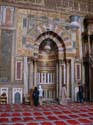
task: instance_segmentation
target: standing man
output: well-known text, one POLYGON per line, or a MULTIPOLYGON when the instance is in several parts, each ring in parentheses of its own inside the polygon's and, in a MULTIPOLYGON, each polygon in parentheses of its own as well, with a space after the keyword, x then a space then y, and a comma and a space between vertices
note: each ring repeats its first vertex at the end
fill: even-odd
POLYGON ((33 106, 34 104, 33 96, 34 88, 33 86, 30 90, 30 105, 33 106))
POLYGON ((66 104, 67 102, 67 94, 66 85, 64 83, 62 86, 61 96, 61 100, 60 104, 66 104))
POLYGON ((37 87, 35 87, 33 93, 33 95, 34 105, 37 106, 39 105, 39 91, 37 87))
POLYGON ((79 102, 82 103, 83 101, 83 87, 81 83, 80 82, 78 83, 79 89, 78 95, 79 97, 79 102))
POLYGON ((43 90, 40 84, 39 86, 39 90, 38 88, 39 92, 39 104, 42 105, 43 97, 43 90))

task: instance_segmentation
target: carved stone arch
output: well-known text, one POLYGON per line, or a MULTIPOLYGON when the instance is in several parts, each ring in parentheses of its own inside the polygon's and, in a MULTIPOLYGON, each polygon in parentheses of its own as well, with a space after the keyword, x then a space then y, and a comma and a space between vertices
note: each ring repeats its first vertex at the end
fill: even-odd
POLYGON ((42 41, 43 40, 46 38, 50 38, 54 40, 55 40, 55 41, 57 45, 57 46, 62 45, 64 48, 65 45, 61 37, 59 36, 57 36, 59 35, 52 31, 47 31, 45 32, 44 32, 37 37, 36 42, 37 44, 37 41, 39 45, 42 41))
MULTIPOLYGON (((43 23, 44 24, 41 24, 37 25, 37 30, 36 27, 31 28, 33 29, 28 30, 30 31, 26 34, 31 37, 32 41, 36 42, 38 38, 40 38, 41 35, 44 36, 44 34, 49 33, 47 32, 51 33, 47 35, 50 36, 48 35, 53 36, 52 34, 56 35, 55 34, 57 35, 55 36, 58 36, 61 40, 62 38, 62 40, 65 44, 71 42, 71 40, 70 31, 68 30, 66 30, 65 26, 60 24, 59 25, 57 24, 53 25, 55 24, 49 23, 48 26, 43 23)), ((42 38, 44 38, 43 36, 42 38)), ((55 38, 54 36, 53 38, 55 38)))
MULTIPOLYGON (((61 37, 56 33, 52 31, 46 31, 46 32, 44 32, 37 37, 35 45, 36 45, 36 48, 37 50, 36 51, 37 51, 37 53, 39 53, 39 47, 40 45, 44 39, 50 38, 49 39, 52 39, 56 44, 58 48, 58 52, 60 52, 60 50, 64 53, 64 59, 66 61, 66 47, 61 37)), ((58 54, 59 54, 59 53, 58 54)))
MULTIPOLYGON (((60 24, 59 25, 57 24, 53 25, 55 24, 49 23, 48 26, 43 23, 44 24, 39 24, 37 27, 37 31, 38 31, 37 35, 34 36, 38 36, 43 33, 48 31, 52 31, 56 33, 56 35, 57 33, 59 37, 60 36, 62 40, 63 38, 63 41, 65 41, 67 37, 70 41, 71 40, 70 35, 70 30, 66 30, 65 26, 60 24)), ((31 29, 34 30, 34 29, 35 28, 31 29)))
POLYGON ((35 54, 38 55, 40 43, 46 38, 49 38, 53 40, 57 44, 58 50, 58 55, 59 53, 62 54, 60 53, 64 54, 64 57, 66 57, 66 48, 71 48, 72 46, 71 38, 70 33, 70 31, 67 31, 64 25, 59 24, 55 24, 55 25, 51 23, 48 24, 48 28, 46 24, 42 23, 43 24, 38 24, 37 27, 38 28, 34 27, 28 31, 30 32, 27 33, 27 37, 28 41, 30 38, 30 43, 31 45, 34 49, 33 53, 37 53, 35 54))

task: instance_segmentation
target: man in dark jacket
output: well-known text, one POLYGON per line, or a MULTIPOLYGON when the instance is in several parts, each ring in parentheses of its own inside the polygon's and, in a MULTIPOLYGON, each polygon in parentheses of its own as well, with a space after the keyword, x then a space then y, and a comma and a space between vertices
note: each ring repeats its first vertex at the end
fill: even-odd
POLYGON ((84 102, 83 101, 83 88, 82 84, 78 83, 79 87, 79 91, 78 94, 80 103, 84 102))

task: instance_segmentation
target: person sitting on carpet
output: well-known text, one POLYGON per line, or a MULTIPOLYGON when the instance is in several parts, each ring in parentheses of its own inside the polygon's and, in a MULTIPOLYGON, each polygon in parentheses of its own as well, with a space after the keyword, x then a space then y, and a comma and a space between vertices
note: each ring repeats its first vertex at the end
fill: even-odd
POLYGON ((5 92, 1 94, 0 97, 0 104, 7 104, 7 97, 5 92))

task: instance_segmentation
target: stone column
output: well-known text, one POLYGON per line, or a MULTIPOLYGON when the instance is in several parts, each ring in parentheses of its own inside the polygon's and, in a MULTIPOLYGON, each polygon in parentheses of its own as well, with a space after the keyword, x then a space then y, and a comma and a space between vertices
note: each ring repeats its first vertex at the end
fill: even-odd
POLYGON ((69 79, 70 75, 69 72, 70 74, 69 67, 69 63, 67 63, 67 75, 66 73, 67 77, 67 97, 71 96, 69 95, 70 91, 69 83, 70 84, 69 82, 71 81, 69 81, 70 77, 69 79))
POLYGON ((74 60, 73 58, 71 61, 71 77, 72 89, 72 101, 76 100, 75 99, 75 74, 74 67, 75 69, 74 60))
POLYGON ((59 95, 59 76, 58 69, 59 67, 57 62, 56 67, 56 81, 54 81, 56 84, 56 96, 58 99, 59 95))
POLYGON ((49 72, 48 74, 48 84, 49 82, 49 72))
POLYGON ((45 73, 45 84, 46 82, 46 71, 45 73))
POLYGON ((77 29, 76 33, 76 37, 77 47, 77 57, 81 59, 82 57, 82 44, 81 37, 81 33, 80 29, 77 29))
POLYGON ((59 96, 61 99, 61 95, 62 85, 62 69, 61 62, 59 62, 59 96))
MULTIPOLYGON (((11 81, 13 83, 15 79, 15 53, 16 53, 16 25, 15 24, 16 24, 16 19, 17 19, 16 12, 14 8, 11 8, 10 11, 11 11, 11 19, 10 19, 11 24, 13 24, 13 28, 14 28, 14 30, 11 30, 11 34, 10 35, 12 37, 12 42, 11 42, 12 43, 12 52, 11 52, 12 54, 11 54, 11 81), (12 36, 11 35, 12 35, 12 36)), ((6 17, 6 16, 4 18, 6 17)), ((6 15, 6 14, 5 14, 6 15)))
POLYGON ((34 77, 33 75, 34 78, 34 82, 33 80, 34 86, 37 86, 37 63, 35 59, 34 64, 34 68, 33 66, 34 73, 34 77))
POLYGON ((30 64, 29 69, 30 67, 29 71, 30 69, 29 74, 29 88, 30 90, 33 86, 33 76, 34 78, 33 73, 33 61, 31 61, 30 64))
POLYGON ((25 97, 28 93, 28 70, 27 57, 24 57, 24 95, 25 97))
POLYGON ((15 31, 12 32, 14 33, 11 33, 13 39, 12 42, 12 48, 11 61, 11 82, 15 81, 14 80, 14 70, 15 72, 14 68, 15 64, 14 66, 15 62, 14 64, 15 60, 14 61, 15 56, 15 45, 16 47, 15 42, 16 44, 15 39, 15 31))
POLYGON ((53 71, 51 74, 51 83, 53 83, 53 71))
POLYGON ((64 64, 64 84, 67 84, 67 64, 64 64))

